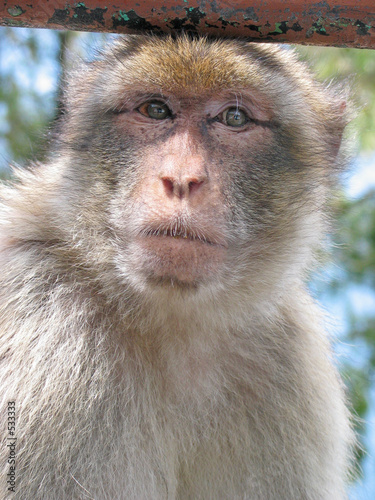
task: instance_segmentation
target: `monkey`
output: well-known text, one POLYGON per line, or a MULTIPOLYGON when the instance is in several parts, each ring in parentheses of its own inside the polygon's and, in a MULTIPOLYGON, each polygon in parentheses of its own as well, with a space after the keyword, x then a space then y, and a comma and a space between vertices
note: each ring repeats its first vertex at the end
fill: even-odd
POLYGON ((111 43, 95 60, 75 68, 65 88, 63 113, 47 161, 15 172, 15 180, 1 188, 0 299, 0 383, 5 435, 1 451, 2 489, 13 498, 25 500, 208 500, 345 500, 355 441, 348 404, 324 324, 324 315, 309 293, 306 281, 327 228, 329 198, 346 163, 342 136, 349 119, 347 107, 340 92, 316 80, 291 49, 239 39, 144 34, 124 36, 111 43), (15 448, 14 490, 10 489, 9 442, 15 448), (9 403, 15 415, 9 421, 9 403))

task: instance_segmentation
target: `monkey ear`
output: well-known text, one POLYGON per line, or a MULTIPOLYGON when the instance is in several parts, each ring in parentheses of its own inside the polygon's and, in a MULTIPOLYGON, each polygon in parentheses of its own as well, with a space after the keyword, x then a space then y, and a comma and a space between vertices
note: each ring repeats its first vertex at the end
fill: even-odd
POLYGON ((344 131, 349 121, 348 117, 347 100, 341 100, 335 103, 333 111, 334 113, 333 119, 330 124, 329 130, 331 153, 333 157, 337 157, 338 154, 341 147, 344 131))
POLYGON ((328 113, 331 114, 331 119, 327 120, 326 125, 328 139, 328 143, 331 156, 335 159, 339 156, 343 142, 343 138, 345 130, 349 123, 352 121, 353 115, 350 102, 345 96, 341 96, 335 99, 331 105, 331 108, 328 113))

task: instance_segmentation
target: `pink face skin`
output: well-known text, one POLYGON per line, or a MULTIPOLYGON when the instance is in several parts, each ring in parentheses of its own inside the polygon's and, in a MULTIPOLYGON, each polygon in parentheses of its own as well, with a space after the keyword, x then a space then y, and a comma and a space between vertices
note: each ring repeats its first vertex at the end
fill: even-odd
POLYGON ((250 151, 260 152, 272 135, 272 117, 270 111, 259 105, 260 98, 255 99, 254 92, 241 91, 238 95, 230 92, 216 92, 214 97, 204 99, 156 95, 140 95, 129 99, 116 117, 116 127, 131 140, 143 142, 147 137, 147 145, 143 147, 137 181, 131 195, 132 203, 132 237, 129 246, 133 266, 153 280, 165 280, 188 285, 196 284, 217 274, 225 264, 230 246, 231 234, 229 206, 223 194, 231 183, 233 164, 250 151), (155 106, 161 113, 161 118, 149 115, 155 113, 155 106))

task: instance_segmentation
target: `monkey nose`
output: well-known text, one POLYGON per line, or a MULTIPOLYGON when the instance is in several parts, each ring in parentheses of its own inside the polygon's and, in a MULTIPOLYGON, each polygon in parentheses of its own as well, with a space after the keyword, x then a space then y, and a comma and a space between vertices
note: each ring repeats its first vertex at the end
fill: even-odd
POLYGON ((168 197, 176 197, 180 199, 189 198, 193 196, 200 191, 203 186, 206 182, 206 177, 202 176, 192 176, 186 175, 179 178, 173 176, 167 175, 165 176, 161 176, 161 181, 163 186, 164 192, 168 197))

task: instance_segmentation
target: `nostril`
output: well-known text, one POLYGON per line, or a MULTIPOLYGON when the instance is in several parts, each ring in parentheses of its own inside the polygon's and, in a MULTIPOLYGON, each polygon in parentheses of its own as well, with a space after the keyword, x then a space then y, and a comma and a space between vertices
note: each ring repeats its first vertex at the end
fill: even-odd
POLYGON ((205 179, 190 175, 182 178, 178 179, 172 176, 167 175, 160 177, 163 186, 164 192, 169 198, 175 196, 181 199, 195 194, 205 182, 205 179))
POLYGON ((190 195, 194 193, 194 192, 198 190, 203 183, 203 181, 193 180, 188 183, 188 187, 189 193, 190 195))
POLYGON ((172 195, 174 190, 174 184, 173 180, 169 178, 163 177, 162 180, 163 185, 166 192, 168 194, 172 195))

